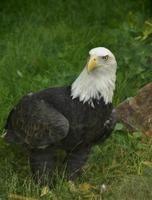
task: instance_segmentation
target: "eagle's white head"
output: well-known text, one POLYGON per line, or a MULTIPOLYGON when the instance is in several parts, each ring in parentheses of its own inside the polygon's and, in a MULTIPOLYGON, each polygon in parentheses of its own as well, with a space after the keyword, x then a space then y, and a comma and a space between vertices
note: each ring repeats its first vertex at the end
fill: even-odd
POLYGON ((100 100, 100 97, 104 99, 105 104, 110 103, 112 102, 113 92, 115 88, 116 74, 117 63, 115 57, 112 53, 111 51, 106 48, 102 47, 96 47, 98 48, 94 48, 89 51, 89 59, 86 65, 86 66, 79 76, 74 82, 72 85, 71 92, 72 99, 77 98, 84 103, 87 102, 93 106, 94 107, 92 100, 95 99, 100 100))

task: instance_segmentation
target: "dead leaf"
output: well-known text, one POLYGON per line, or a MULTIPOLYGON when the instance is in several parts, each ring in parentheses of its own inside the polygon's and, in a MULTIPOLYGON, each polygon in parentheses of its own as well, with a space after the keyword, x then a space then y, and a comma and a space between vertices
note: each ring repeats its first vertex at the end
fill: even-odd
POLYGON ((100 193, 104 193, 107 189, 106 185, 104 184, 102 184, 100 188, 100 193))
POLYGON ((91 189, 95 187, 88 183, 83 183, 79 185, 79 189, 83 192, 87 192, 91 189))
POLYGON ((72 181, 68 181, 69 190, 72 192, 77 192, 77 189, 74 182, 72 181))
POLYGON ((152 135, 152 129, 145 132, 146 135, 151 137, 152 135))
POLYGON ((48 192, 50 191, 48 186, 45 186, 44 188, 43 186, 40 197, 42 197, 50 193, 48 192))
POLYGON ((142 163, 147 166, 150 167, 152 167, 152 162, 150 161, 143 161, 142 163))

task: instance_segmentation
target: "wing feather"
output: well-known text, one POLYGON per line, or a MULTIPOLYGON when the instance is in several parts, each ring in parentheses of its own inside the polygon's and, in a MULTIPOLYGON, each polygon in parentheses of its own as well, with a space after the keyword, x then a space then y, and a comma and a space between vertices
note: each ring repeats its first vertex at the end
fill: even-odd
POLYGON ((50 105, 43 100, 32 100, 31 102, 30 98, 24 98, 16 107, 10 114, 8 118, 7 124, 6 126, 7 132, 5 136, 6 140, 11 141, 11 139, 17 143, 25 143, 33 147, 41 147, 46 146, 57 143, 61 140, 67 136, 69 129, 69 123, 65 116, 54 108, 52 105, 50 105))

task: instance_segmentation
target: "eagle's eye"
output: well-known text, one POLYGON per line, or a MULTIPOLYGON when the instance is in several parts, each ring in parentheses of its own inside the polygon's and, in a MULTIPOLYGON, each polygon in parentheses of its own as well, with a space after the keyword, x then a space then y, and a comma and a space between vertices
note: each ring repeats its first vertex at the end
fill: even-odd
POLYGON ((107 61, 109 56, 107 54, 106 56, 102 56, 102 59, 106 61, 107 61))

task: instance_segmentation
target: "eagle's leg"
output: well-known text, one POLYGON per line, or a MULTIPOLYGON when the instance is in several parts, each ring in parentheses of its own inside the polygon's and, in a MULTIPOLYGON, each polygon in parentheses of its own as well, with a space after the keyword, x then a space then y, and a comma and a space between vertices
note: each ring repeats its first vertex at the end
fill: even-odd
POLYGON ((35 181, 41 184, 41 185, 50 184, 51 184, 53 172, 55 168, 55 163, 54 150, 50 149, 51 148, 47 148, 45 149, 32 149, 30 152, 30 164, 32 172, 34 176, 35 181))
POLYGON ((91 149, 90 147, 84 148, 81 147, 79 150, 78 148, 70 153, 67 159, 67 176, 69 180, 73 180, 79 176, 82 172, 82 168, 86 162, 88 158, 89 152, 90 154, 90 149, 91 149))

